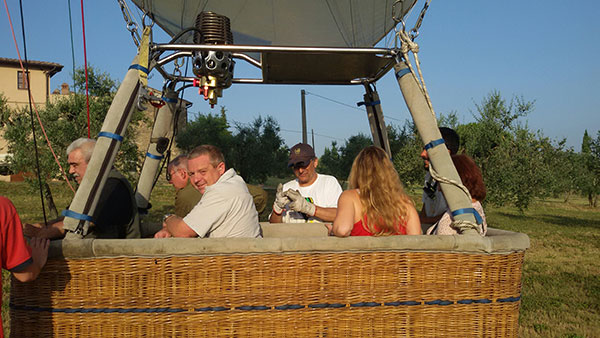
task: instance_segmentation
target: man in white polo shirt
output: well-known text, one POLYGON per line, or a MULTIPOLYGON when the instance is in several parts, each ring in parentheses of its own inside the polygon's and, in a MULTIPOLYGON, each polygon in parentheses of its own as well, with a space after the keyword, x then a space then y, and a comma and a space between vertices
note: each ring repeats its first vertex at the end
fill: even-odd
POLYGON ((337 212, 337 202, 342 190, 336 178, 332 176, 317 173, 318 159, 315 155, 313 148, 309 144, 299 143, 290 149, 288 167, 292 168, 296 179, 278 186, 275 200, 269 222, 274 223, 324 222, 332 222, 337 212))
POLYGON ((243 179, 231 168, 227 170, 222 152, 217 147, 210 145, 202 145, 195 148, 188 156, 188 169, 190 181, 197 190, 203 194, 199 202, 185 217, 169 216, 163 223, 163 229, 156 234, 154 238, 179 237, 261 237, 257 212, 253 200, 243 179))

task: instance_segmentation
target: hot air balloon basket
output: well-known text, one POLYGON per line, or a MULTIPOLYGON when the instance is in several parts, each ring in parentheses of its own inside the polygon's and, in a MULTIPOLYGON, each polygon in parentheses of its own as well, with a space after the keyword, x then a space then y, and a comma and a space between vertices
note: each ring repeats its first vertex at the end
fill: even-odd
POLYGON ((526 235, 491 229, 490 236, 483 238, 463 238, 456 236, 400 236, 381 238, 283 238, 237 239, 83 240, 78 244, 65 241, 52 243, 52 256, 36 281, 28 283, 12 282, 10 298, 11 337, 329 337, 443 337, 472 336, 517 337, 523 257, 529 242, 526 235))

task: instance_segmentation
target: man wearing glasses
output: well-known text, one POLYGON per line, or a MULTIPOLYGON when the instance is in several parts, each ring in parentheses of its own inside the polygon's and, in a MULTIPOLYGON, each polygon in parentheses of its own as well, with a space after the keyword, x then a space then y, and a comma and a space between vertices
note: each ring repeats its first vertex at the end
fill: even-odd
POLYGON ((175 215, 176 215, 182 218, 186 216, 198 203, 202 197, 202 193, 196 189, 194 187, 189 181, 188 168, 188 160, 187 155, 180 155, 167 164, 168 182, 174 186, 176 190, 175 203, 175 215))
POLYGON ((288 182, 283 185, 279 184, 272 212, 269 219, 270 223, 328 222, 332 222, 335 217, 337 209, 337 202, 342 190, 336 178, 332 176, 319 174, 315 171, 318 164, 318 159, 315 155, 313 148, 309 144, 299 143, 290 149, 288 167, 292 168, 296 179, 288 182))

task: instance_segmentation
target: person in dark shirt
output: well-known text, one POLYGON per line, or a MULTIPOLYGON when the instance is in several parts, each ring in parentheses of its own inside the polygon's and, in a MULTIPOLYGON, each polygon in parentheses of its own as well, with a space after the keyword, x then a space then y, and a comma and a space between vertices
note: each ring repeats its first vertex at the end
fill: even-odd
MULTIPOLYGON (((429 172, 429 157, 427 152, 424 148, 420 155, 424 161, 424 168, 426 171, 422 197, 423 206, 419 214, 423 232, 427 231, 429 226, 438 222, 448 207, 445 198, 437 181, 432 178, 429 172)), ((443 140, 451 156, 458 153, 460 144, 460 138, 456 131, 447 127, 440 127, 439 130, 443 140)))
MULTIPOLYGON (((140 238, 140 232, 139 217, 132 189, 127 179, 114 168, 112 168, 100 196, 94 213, 92 217, 94 221, 90 224, 89 233, 83 238, 140 238)), ((69 171, 80 184, 84 176, 96 142, 94 139, 80 138, 71 143, 67 149, 69 171)), ((30 224, 25 224, 24 229, 25 235, 52 239, 63 238, 65 234, 63 227, 63 216, 55 220, 49 222, 47 227, 40 223, 30 224)))

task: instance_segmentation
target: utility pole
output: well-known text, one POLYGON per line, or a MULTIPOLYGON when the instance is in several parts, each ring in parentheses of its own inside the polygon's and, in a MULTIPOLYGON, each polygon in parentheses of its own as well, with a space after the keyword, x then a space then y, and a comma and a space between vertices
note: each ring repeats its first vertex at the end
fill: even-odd
POLYGON ((312 138, 312 146, 314 150, 315 148, 314 133, 314 129, 311 128, 312 138))
POLYGON ((301 105, 302 131, 302 143, 307 143, 307 132, 306 115, 306 111, 305 96, 306 94, 305 90, 301 90, 301 105))

